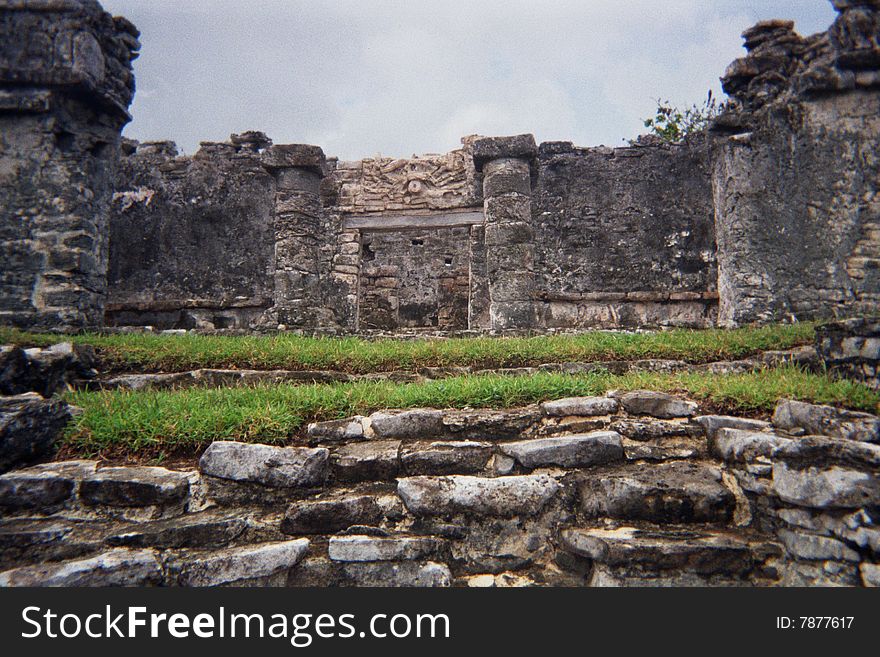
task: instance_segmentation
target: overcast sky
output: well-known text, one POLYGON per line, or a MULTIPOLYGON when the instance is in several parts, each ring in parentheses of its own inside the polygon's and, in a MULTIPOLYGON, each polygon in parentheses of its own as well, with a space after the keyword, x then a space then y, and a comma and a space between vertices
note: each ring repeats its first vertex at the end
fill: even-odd
POLYGON ((661 97, 679 105, 702 101, 710 87, 720 96, 718 79, 729 62, 742 55, 740 32, 760 19, 792 18, 803 35, 827 29, 836 14, 825 0, 249 0, 102 0, 107 11, 126 16, 141 29, 142 54, 135 64, 137 92, 131 111, 134 117, 124 134, 140 140, 173 139, 187 154, 195 151, 202 140, 225 140, 230 133, 253 129, 265 131, 276 143, 313 143, 346 160, 378 154, 397 156, 452 150, 466 134, 503 135, 532 132, 539 141, 570 140, 579 145, 616 145, 636 136, 661 97))

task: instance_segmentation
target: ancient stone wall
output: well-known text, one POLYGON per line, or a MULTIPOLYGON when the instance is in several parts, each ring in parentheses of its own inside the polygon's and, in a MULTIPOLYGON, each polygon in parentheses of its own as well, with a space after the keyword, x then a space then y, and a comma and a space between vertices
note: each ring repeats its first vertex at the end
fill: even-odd
POLYGON ((274 301, 275 237, 273 229, 275 180, 261 165, 260 151, 270 143, 261 134, 234 135, 230 143, 206 143, 191 157, 181 157, 172 143, 126 144, 113 200, 110 228, 109 295, 106 322, 111 325, 141 324, 165 328, 244 328, 257 324, 274 301))
POLYGON ((127 112, 135 87, 130 65, 139 47, 137 29, 123 18, 112 18, 93 0, 14 0, 0 5, 0 252, 3 264, 0 274, 0 321, 5 324, 52 329, 102 325, 106 297, 107 225, 120 132, 130 118, 127 112))
POLYGON ((794 32, 792 22, 770 20, 744 32, 748 56, 733 63, 724 75, 724 87, 733 100, 727 112, 715 122, 714 187, 719 268, 720 321, 723 325, 876 313, 880 296, 880 207, 878 193, 880 165, 875 149, 880 128, 880 54, 880 3, 873 0, 834 0, 840 15, 829 32, 804 38, 794 32))
POLYGON ((536 249, 535 266, 543 324, 552 327, 669 326, 709 326, 715 323, 717 302, 714 221, 707 148, 701 138, 681 145, 667 145, 649 141, 622 148, 576 148, 567 142, 544 143, 539 150, 533 210, 536 249))

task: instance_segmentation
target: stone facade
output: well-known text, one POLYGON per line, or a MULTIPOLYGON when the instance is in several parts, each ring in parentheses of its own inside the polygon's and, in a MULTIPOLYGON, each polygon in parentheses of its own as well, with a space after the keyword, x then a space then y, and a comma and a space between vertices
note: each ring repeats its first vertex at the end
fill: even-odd
POLYGON ((135 89, 130 61, 138 55, 138 31, 127 20, 107 15, 95 0, 17 0, 0 5, 0 226, 0 251, 4 263, 0 275, 0 323, 45 329, 102 325, 107 292, 108 222, 121 129, 130 120, 127 110, 135 89))
POLYGON ((292 330, 337 332, 404 331, 524 331, 681 326, 697 327, 876 314, 880 300, 880 226, 875 145, 880 129, 880 61, 877 44, 880 7, 870 0, 834 0, 839 16, 828 32, 802 38, 788 21, 763 22, 743 34, 748 55, 730 65, 722 80, 731 100, 710 131, 675 146, 644 138, 624 148, 581 148, 564 141, 536 144, 531 136, 466 137, 452 153, 343 162, 325 155, 317 145, 275 145, 259 131, 233 135, 227 143, 205 143, 193 157, 178 156, 173 143, 118 143, 133 89, 130 62, 137 52, 136 30, 124 19, 110 19, 93 1, 7 2, 3 11, 0 110, 4 141, 0 173, 17 182, 3 186, 2 272, 0 322, 19 326, 59 330, 101 325, 191 329, 292 330), (39 34, 46 48, 34 55, 19 39, 23 33, 39 34))
POLYGON ((834 0, 840 14, 829 32, 804 38, 794 32, 792 22, 768 20, 743 33, 749 55, 731 64, 722 81, 733 102, 713 127, 719 137, 715 145, 713 182, 719 262, 720 319, 721 325, 876 313, 880 296, 880 242, 878 238, 880 162, 875 154, 880 125, 880 51, 878 44, 880 4, 866 0, 834 0))

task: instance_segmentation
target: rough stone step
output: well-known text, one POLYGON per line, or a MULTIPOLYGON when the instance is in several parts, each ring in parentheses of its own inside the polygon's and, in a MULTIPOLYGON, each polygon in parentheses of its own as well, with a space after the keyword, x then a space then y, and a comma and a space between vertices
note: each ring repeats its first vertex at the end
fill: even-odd
POLYGON ((430 561, 409 561, 335 562, 325 558, 310 558, 305 560, 291 571, 286 585, 294 587, 332 586, 353 587, 450 587, 452 582, 452 574, 447 564, 430 561))
POLYGON ((771 429, 771 424, 764 421, 730 416, 708 415, 693 417, 693 421, 703 429, 706 435, 710 439, 714 437, 715 433, 721 429, 728 428, 756 432, 767 430, 771 429))
POLYGON ((764 539, 749 539, 725 530, 684 527, 622 527, 615 529, 571 529, 561 532, 560 543, 563 550, 593 562, 590 584, 594 586, 668 586, 754 584, 756 573, 767 559, 782 554, 779 546, 764 539))
POLYGON ((721 471, 717 468, 697 463, 673 461, 644 468, 628 467, 620 470, 599 474, 583 474, 579 483, 580 506, 586 516, 649 521, 663 523, 726 522, 731 518, 735 505, 734 494, 722 484, 721 471))
POLYGON ((525 468, 532 469, 539 467, 554 466, 569 468, 579 468, 623 461, 624 455, 621 436, 615 432, 594 432, 589 434, 550 438, 536 439, 500 444, 499 449, 502 453, 515 460, 525 468))
POLYGON ((101 468, 83 478, 80 484, 79 497, 82 503, 87 506, 136 507, 183 505, 189 496, 189 478, 183 473, 158 467, 140 466, 110 467, 101 468))
POLYGON ((710 436, 708 442, 710 455, 729 463, 753 463, 757 462, 770 463, 770 458, 774 450, 791 442, 792 438, 781 436, 767 432, 757 432, 731 428, 720 428, 710 436))
POLYGON ((25 518, 0 520, 0 568, 7 568, 35 563, 81 558, 107 549, 102 540, 108 530, 107 523, 98 521, 74 522, 59 517, 51 517, 40 519, 31 519, 25 518))
POLYGON ((666 393, 643 390, 613 393, 614 397, 625 411, 633 415, 645 415, 662 419, 668 419, 695 416, 698 408, 696 403, 680 399, 666 393))
POLYGON ((92 587, 115 586, 144 586, 161 584, 163 580, 163 569, 154 550, 132 550, 124 548, 116 548, 90 558, 73 560, 22 567, 0 573, 0 587, 64 587, 85 586, 92 587))
POLYGON ((800 429, 809 434, 822 435, 844 439, 876 443, 880 442, 880 417, 866 413, 839 409, 833 407, 783 399, 778 402, 773 415, 773 424, 778 428, 786 430, 800 429))
POLYGON ((326 477, 326 466, 329 454, 328 450, 321 448, 276 447, 267 445, 225 441, 215 441, 206 449, 199 462, 199 469, 204 475, 235 481, 257 483, 272 487, 290 487, 311 486, 322 483, 326 477))
POLYGON ((791 441, 773 452, 772 489, 783 501, 799 506, 820 509, 854 509, 877 507, 880 502, 880 445, 852 440, 834 439, 822 436, 811 436, 791 441))
POLYGON ((582 416, 606 416, 618 412, 618 402, 608 397, 576 397, 557 400, 541 404, 541 408, 546 415, 553 417, 582 416))
POLYGON ((289 572, 305 555, 309 548, 309 542, 306 538, 279 542, 271 542, 228 549, 212 552, 198 552, 188 551, 174 557, 169 566, 171 582, 181 586, 194 587, 229 585, 240 585, 245 583, 265 585, 285 585, 289 572))
POLYGON ((416 516, 428 516, 461 513, 490 516, 534 515, 541 511, 556 495, 562 487, 553 478, 546 475, 526 475, 490 478, 457 475, 444 477, 421 476, 399 479, 397 491, 407 509, 416 516))
POLYGON ((69 461, 55 463, 43 464, 24 469, 12 471, 0 476, 0 510, 5 515, 28 513, 46 514, 55 512, 73 501, 80 481, 85 477, 94 473, 98 463, 94 461, 69 461))
POLYGON ((382 498, 374 494, 369 495, 348 495, 330 499, 293 502, 287 509, 281 524, 281 531, 290 535, 313 534, 331 534, 348 528, 355 525, 375 525, 380 523, 386 515, 386 510, 380 502, 382 498))
POLYGON ((399 453, 401 444, 401 440, 377 440, 373 441, 354 443, 342 446, 334 450, 331 456, 331 465, 333 477, 337 482, 384 481, 393 480, 398 476, 400 469, 399 453))
POLYGON ((610 429, 632 440, 641 441, 655 441, 670 438, 701 438, 703 434, 703 429, 687 420, 661 420, 646 418, 636 419, 621 419, 610 423, 610 429))
POLYGON ((171 548, 216 547, 224 546, 237 539, 245 533, 249 525, 247 519, 240 517, 230 517, 210 510, 184 516, 177 519, 156 521, 141 523, 110 534, 104 539, 109 546, 135 547, 142 548, 149 547, 165 549, 171 548))
POLYGON ((473 474, 483 471, 486 467, 494 449, 492 443, 463 440, 461 441, 421 441, 404 445, 400 451, 400 462, 403 473, 408 476, 423 475, 473 474))
POLYGON ((348 535, 330 537, 328 548, 329 558, 334 561, 351 562, 395 561, 409 561, 435 558, 440 556, 445 546, 445 541, 436 538, 403 536, 381 537, 361 535, 348 535))

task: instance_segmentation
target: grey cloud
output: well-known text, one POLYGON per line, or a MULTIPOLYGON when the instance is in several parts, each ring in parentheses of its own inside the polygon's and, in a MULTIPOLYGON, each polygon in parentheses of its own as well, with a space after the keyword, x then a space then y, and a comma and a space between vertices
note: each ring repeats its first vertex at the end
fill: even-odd
POLYGON ((228 0, 104 0, 105 9, 128 17, 142 30, 142 57, 135 63, 138 89, 126 135, 140 139, 174 138, 186 152, 193 152, 201 140, 223 140, 232 132, 262 129, 277 142, 320 143, 327 153, 350 159, 380 153, 397 156, 450 150, 466 133, 503 134, 532 131, 539 140, 569 139, 581 144, 616 144, 639 133, 642 119, 651 114, 658 97, 682 104, 701 100, 709 88, 720 94, 717 81, 726 64, 741 54, 739 33, 757 20, 774 17, 794 18, 803 34, 825 29, 836 15, 826 0, 628 0, 559 0, 546 2, 515 0, 378 1, 258 0, 244 3, 228 0))

